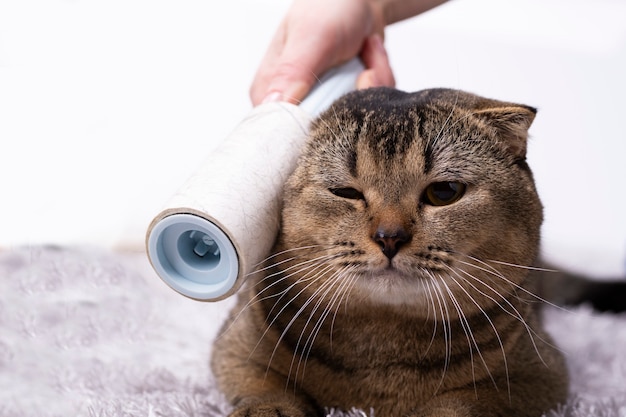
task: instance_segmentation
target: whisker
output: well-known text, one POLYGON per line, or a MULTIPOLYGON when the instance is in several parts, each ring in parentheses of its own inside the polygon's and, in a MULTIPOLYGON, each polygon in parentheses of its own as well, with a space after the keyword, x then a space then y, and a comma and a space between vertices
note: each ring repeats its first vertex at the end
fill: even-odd
MULTIPOLYGON (((500 347, 502 353, 504 369, 507 382, 507 391, 508 389, 509 399, 511 395, 508 363, 507 362, 506 353, 502 339, 495 325, 489 315, 475 299, 452 275, 448 275, 451 280, 458 286, 479 310, 489 323, 492 329, 500 347)), ((498 389, 497 384, 477 345, 475 345, 487 372, 497 391, 498 389)), ((481 293, 476 287, 461 276, 452 267, 448 266, 448 269, 460 279, 472 286, 475 289, 481 293)))
POLYGON ((452 106, 452 108, 449 113, 446 119, 442 124, 440 129, 435 137, 431 142, 430 140, 428 145, 433 146, 435 146, 439 140, 451 119, 454 112, 455 111, 459 96, 459 92, 457 92, 455 99, 455 101, 452 106))
POLYGON ((535 299, 546 304, 565 312, 572 312, 567 309, 557 305, 545 299, 522 286, 512 281, 504 276, 501 272, 497 270, 492 266, 483 261, 472 256, 455 252, 455 254, 461 255, 466 257, 481 264, 486 266, 486 268, 470 263, 457 259, 457 262, 461 263, 465 265, 470 266, 483 271, 499 278, 503 280, 512 286, 521 291, 529 295, 535 299))
POLYGON ((337 308, 335 309, 335 313, 332 321, 330 334, 331 338, 330 342, 332 348, 332 336, 336 317, 341 305, 345 299, 346 313, 347 309, 348 300, 350 299, 350 295, 355 286, 355 285, 358 280, 358 275, 354 271, 355 268, 353 266, 351 273, 347 276, 350 278, 346 279, 349 281, 348 285, 344 291, 344 293, 339 301, 337 308))
MULTIPOLYGON (((305 278, 312 271, 308 271, 305 276, 297 280, 286 289, 280 293, 268 297, 267 299, 280 295, 280 296, 266 317, 267 317, 268 321, 272 313, 282 299, 289 291, 302 282, 312 281, 302 289, 293 297, 288 301, 269 323, 266 323, 266 327, 255 346, 251 351, 250 356, 251 357, 274 324, 280 315, 288 306, 292 302, 318 279, 329 269, 333 267, 322 263, 317 263, 312 270, 316 275, 310 278, 305 278)), ((277 342, 274 352, 278 346, 277 342)), ((290 323, 291 324, 295 318, 295 316, 290 323)), ((282 340, 282 336, 279 341, 280 342, 282 340)), ((284 338, 284 331, 282 335, 284 338)), ((259 295, 257 294, 255 298, 259 295)))
MULTIPOLYGON (((426 292, 431 302, 433 310, 433 333, 431 339, 427 348, 424 354, 426 356, 430 350, 433 344, 436 337, 437 329, 437 314, 434 297, 432 293, 432 290, 430 286, 429 280, 422 280, 422 285, 428 288, 426 292)), ((427 320, 430 314, 430 305, 429 307, 428 315, 427 320)), ((442 319, 443 321, 443 316, 442 319)))
MULTIPOLYGON (((272 279, 277 276, 283 276, 269 285, 265 286, 262 290, 258 291, 250 301, 251 303, 263 293, 270 290, 275 286, 285 280, 310 269, 313 269, 327 261, 338 257, 338 255, 330 254, 311 259, 298 263, 274 273, 268 275, 259 281, 256 285, 257 286, 263 285, 265 281, 272 279), (294 271, 286 275, 283 275, 286 272, 291 270, 294 271)), ((271 298, 280 294, 274 294, 267 298, 271 298)), ((306 274, 305 276, 301 278, 306 278, 306 274)), ((268 299, 265 298, 261 300, 268 299)))
MULTIPOLYGON (((321 263, 330 260, 337 258, 339 256, 336 254, 327 254, 300 262, 266 276, 255 285, 261 285, 265 282, 277 276, 279 276, 289 271, 296 271, 291 273, 285 276, 290 277, 298 273, 303 270, 302 266, 306 266, 310 267, 321 263)), ((263 289, 271 288, 276 283, 273 283, 263 289)), ((272 265, 271 267, 275 267, 285 262, 283 262, 272 265)), ((287 261, 293 261, 298 259, 294 257, 287 261)))
MULTIPOLYGON (((306 281, 311 269, 314 270, 319 267, 326 258, 324 257, 320 257, 293 266, 294 268, 298 266, 306 265, 306 266, 282 277, 271 284, 256 292, 244 306, 240 310, 235 316, 227 328, 221 333, 224 334, 230 330, 235 323, 246 310, 256 304, 277 297, 281 297, 276 301, 279 302, 287 291, 293 287, 292 285, 282 292, 274 293, 261 297, 262 294, 271 290, 271 288, 275 286, 297 274, 308 271, 298 282, 302 282, 306 281), (318 263, 313 263, 314 261, 318 261, 318 263)), ((255 285, 259 285, 266 280, 280 275, 285 271, 280 271, 266 277, 255 285)), ((329 255, 328 259, 332 259, 333 256, 329 255)), ((270 313, 274 310, 272 309, 270 313)))
MULTIPOLYGON (((280 301, 286 292, 296 284, 290 285, 286 290, 276 293, 271 293, 268 295, 261 297, 262 293, 270 289, 269 287, 276 285, 299 272, 297 271, 281 278, 262 290, 257 292, 248 301, 237 313, 233 318, 228 326, 217 336, 218 338, 228 333, 231 329, 246 311, 248 309, 255 305, 273 298, 279 297, 275 304, 280 301)), ((267 332, 266 330, 255 347, 251 352, 250 356, 252 355, 267 332)), ((319 267, 321 265, 312 265, 302 270, 319 267)), ((304 278, 299 282, 306 281, 304 278)), ((274 310, 272 309, 270 313, 274 310)))
POLYGON ((444 280, 440 279, 440 281, 447 293, 457 313, 461 327, 467 338, 472 372, 472 377, 476 394, 477 396, 476 379, 474 361, 474 356, 472 346, 472 342, 475 347, 486 369, 492 380, 494 380, 483 357, 479 347, 471 330, 471 327, 466 317, 460 304, 449 287, 444 280))
POLYGON ((447 371, 449 368, 451 358, 452 340, 452 333, 449 310, 443 293, 439 285, 442 281, 441 279, 437 279, 432 272, 428 271, 430 276, 431 276, 434 292, 436 296, 441 315, 442 329, 444 337, 445 349, 444 367, 442 371, 442 375, 438 386, 435 390, 435 395, 443 385, 447 371))
POLYGON ((527 270, 543 272, 557 273, 560 271, 556 270, 547 268, 528 266, 521 265, 502 261, 494 260, 489 260, 486 262, 491 262, 502 265, 518 268, 527 270))
MULTIPOLYGON (((485 281, 478 278, 461 268, 458 269, 477 282, 487 287, 496 294, 512 309, 514 313, 507 310, 495 299, 472 285, 477 291, 481 292, 484 296, 489 298, 505 312, 515 318, 523 324, 528 334, 534 349, 542 363, 546 366, 548 366, 540 353, 535 340, 535 337, 548 346, 563 353, 562 349, 545 339, 526 323, 526 321, 521 313, 505 296, 488 285, 485 281)), ((496 276, 514 286, 514 288, 525 290, 524 292, 537 299, 542 300, 547 304, 552 305, 552 303, 546 301, 537 295, 514 283, 504 276, 500 271, 472 256, 469 255, 459 254, 467 257, 472 260, 486 265, 490 269, 488 270, 476 265, 458 260, 457 261, 466 265, 496 276)), ((562 309, 565 311, 570 312, 568 309, 562 309)), ((558 308, 560 306, 554 306, 558 308)))
MULTIPOLYGON (((326 265, 317 275, 314 279, 289 300, 276 314, 267 327, 260 339, 264 338, 268 331, 275 323, 278 318, 290 304, 294 301, 312 285, 319 280, 323 278, 326 273, 333 268, 332 265, 326 265)), ((287 333, 300 315, 310 303, 312 299, 310 297, 300 308, 296 313, 284 327, 282 332, 278 339, 270 356, 266 370, 266 374, 269 372, 273 359, 280 345, 287 333)), ((260 342, 260 340, 257 344, 257 348, 260 342)), ((295 286, 298 282, 296 280, 295 286)))
MULTIPOLYGON (((303 347, 302 351, 296 372, 296 376, 299 374, 301 365, 303 362, 302 373, 302 377, 303 379, 307 360, 313 346, 314 342, 318 335, 326 318, 330 315, 331 311, 335 311, 335 315, 338 308, 333 308, 339 299, 339 294, 343 293, 349 282, 345 277, 344 272, 350 268, 347 266, 343 268, 333 277, 332 282, 322 296, 322 299, 327 299, 329 293, 337 282, 341 282, 341 283, 325 307, 323 312, 309 335, 303 347)), ((332 326, 329 335, 332 339, 332 326)), ((320 304, 316 305, 315 312, 320 304)))
MULTIPOLYGON (((326 261, 339 258, 343 255, 340 253, 334 254, 323 257, 316 258, 319 262, 313 265, 306 268, 307 269, 312 268, 317 268, 318 264, 323 265, 322 261, 326 261)), ((304 278, 310 273, 307 272, 304 277, 300 278, 297 282, 293 284, 283 292, 280 298, 276 302, 274 307, 282 298, 286 293, 298 283, 305 282, 304 278)), ((304 267, 290 274, 285 278, 287 278, 300 273, 306 269, 304 267)), ((268 317, 272 313, 274 309, 273 307, 268 314, 268 317)), ((268 288, 276 284, 274 283, 266 288, 268 288)), ((283 271, 285 271, 291 268, 288 268, 283 271)), ((280 279, 283 280, 284 278, 280 279)))
MULTIPOLYGON (((497 300, 478 288, 466 279, 459 276, 465 282, 482 295, 488 298, 504 312, 519 321, 524 326, 536 353, 544 365, 547 365, 539 351, 538 347, 535 340, 535 337, 550 346, 557 348, 543 338, 531 327, 528 324, 519 310, 502 294, 490 286, 485 282, 467 271, 460 269, 461 272, 481 284, 487 287, 501 298, 513 311, 513 313, 502 306, 501 302, 497 300)), ((458 273, 456 272, 458 277, 458 273)))
MULTIPOLYGON (((355 267, 346 266, 339 272, 337 281, 341 281, 341 283, 334 293, 326 307, 322 320, 318 323, 317 327, 316 333, 319 333, 321 326, 331 311, 334 311, 333 319, 331 323, 330 331, 329 331, 331 350, 332 348, 332 335, 336 316, 346 291, 346 290, 354 280, 354 274, 351 274, 347 277, 345 272, 355 267), (337 304, 337 308, 333 307, 337 304)), ((312 349, 312 341, 308 350, 312 349)), ((326 297, 327 293, 323 296, 326 297)), ((314 338, 318 335, 316 334, 314 338)))
POLYGON ((253 268, 257 268, 247 274, 247 276, 251 276, 258 273, 263 272, 275 267, 294 260, 302 257, 321 252, 329 249, 333 247, 329 245, 327 246, 317 245, 312 245, 310 246, 306 246, 284 250, 267 257, 262 261, 256 264, 253 268), (319 251, 307 253, 297 256, 286 258, 278 262, 269 264, 261 268, 258 268, 260 266, 268 263, 272 259, 286 254, 292 252, 309 249, 313 249, 314 248, 320 248, 319 251))
MULTIPOLYGON (((340 271, 335 271, 332 275, 325 279, 321 286, 314 291, 304 304, 301 309, 309 305, 313 300, 317 298, 317 301, 313 308, 309 313, 309 317, 302 328, 298 340, 294 349, 294 353, 290 367, 289 376, 290 378, 295 361, 295 359, 297 354, 305 332, 318 309, 325 299, 325 298, 337 279, 340 271), (318 295, 323 292, 321 296, 318 295)), ((297 380, 297 374, 299 367, 299 363, 296 371, 296 375, 295 379, 297 380)), ((306 342, 302 350, 303 353, 306 348, 306 342)), ((302 358, 302 353, 299 358, 302 358)))

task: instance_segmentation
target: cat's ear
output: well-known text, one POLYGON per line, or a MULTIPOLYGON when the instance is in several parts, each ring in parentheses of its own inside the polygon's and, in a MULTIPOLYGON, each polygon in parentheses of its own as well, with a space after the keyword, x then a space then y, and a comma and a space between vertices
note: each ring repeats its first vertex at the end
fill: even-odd
POLYGON ((503 139, 509 151, 517 157, 525 158, 528 133, 528 131, 536 115, 537 110, 533 107, 522 105, 503 103, 498 104, 500 105, 478 109, 474 114, 478 117, 497 130, 499 137, 503 139))

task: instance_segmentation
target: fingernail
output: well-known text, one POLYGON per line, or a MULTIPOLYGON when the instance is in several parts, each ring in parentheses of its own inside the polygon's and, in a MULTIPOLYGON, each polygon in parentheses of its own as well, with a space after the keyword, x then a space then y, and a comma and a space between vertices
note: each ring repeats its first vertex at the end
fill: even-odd
POLYGON ((363 89, 382 86, 379 80, 374 73, 374 71, 370 69, 371 70, 366 70, 361 73, 357 80, 357 89, 363 89))
POLYGON ((283 96, 281 93, 277 91, 274 91, 265 96, 265 97, 262 101, 262 103, 278 102, 283 100, 283 96))
POLYGON ((373 71, 371 71, 368 76, 369 82, 369 87, 377 87, 382 86, 382 83, 381 83, 376 75, 373 71))

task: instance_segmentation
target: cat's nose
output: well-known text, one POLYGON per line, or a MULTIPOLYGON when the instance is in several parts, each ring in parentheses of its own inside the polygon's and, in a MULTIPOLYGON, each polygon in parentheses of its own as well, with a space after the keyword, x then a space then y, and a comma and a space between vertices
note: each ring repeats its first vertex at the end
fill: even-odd
POLYGON ((372 238, 382 249, 383 254, 388 258, 391 259, 397 254, 401 246, 410 240, 410 235, 406 232, 404 228, 396 228, 394 229, 378 228, 372 238))

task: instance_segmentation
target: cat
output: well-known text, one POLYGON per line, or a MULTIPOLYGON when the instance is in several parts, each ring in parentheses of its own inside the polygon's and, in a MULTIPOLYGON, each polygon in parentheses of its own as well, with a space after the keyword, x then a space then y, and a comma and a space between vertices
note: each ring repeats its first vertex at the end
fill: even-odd
POLYGON ((542 304, 527 276, 538 252, 543 211, 526 158, 527 135, 537 110, 529 106, 493 100, 457 90, 433 89, 410 93, 383 87, 356 91, 343 96, 311 124, 308 141, 296 169, 285 185, 281 230, 266 266, 251 276, 213 348, 211 364, 219 386, 233 406, 232 416, 323 416, 324 408, 373 410, 376 416, 539 416, 567 398, 568 379, 563 357, 541 326, 536 307, 542 304))

